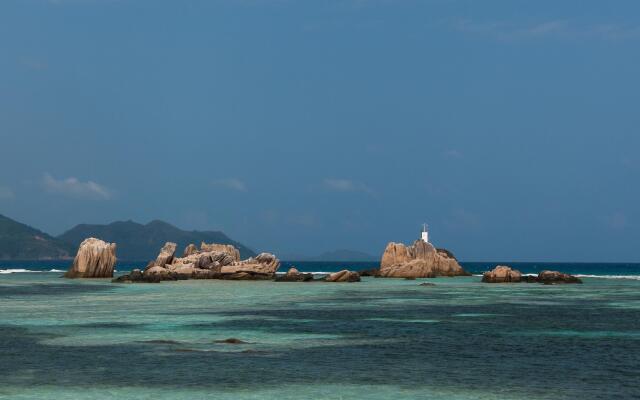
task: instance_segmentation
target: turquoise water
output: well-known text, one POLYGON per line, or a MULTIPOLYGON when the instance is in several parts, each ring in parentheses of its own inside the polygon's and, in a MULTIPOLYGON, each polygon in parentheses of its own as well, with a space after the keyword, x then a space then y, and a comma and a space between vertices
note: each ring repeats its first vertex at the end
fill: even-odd
MULTIPOLYGON (((497 265, 508 265, 527 274, 536 274, 543 270, 558 270, 566 273, 589 277, 595 276, 624 277, 635 279, 640 279, 640 263, 565 263, 513 262, 500 261, 496 262, 461 262, 462 267, 473 274, 481 274, 486 271, 492 269, 497 265)), ((283 262, 279 270, 284 272, 293 265, 302 272, 334 272, 344 269, 358 270, 378 268, 379 262, 283 262)), ((63 271, 68 269, 71 264, 71 260, 62 260, 54 261, 49 260, 45 261, 0 261, 0 274, 22 271, 63 271)), ((123 261, 116 264, 116 269, 121 272, 128 271, 135 268, 143 269, 149 261, 123 261)))
POLYGON ((635 279, 584 278, 584 285, 548 286, 533 284, 493 285, 482 284, 479 277, 443 278, 414 281, 366 278, 361 283, 291 283, 212 281, 183 281, 154 284, 118 285, 105 280, 65 280, 56 273, 16 273, 0 275, 0 399, 493 399, 630 399, 640 397, 640 281, 635 279), (228 338, 241 339, 243 344, 220 343, 228 338), (425 280, 437 286, 418 286, 425 280))

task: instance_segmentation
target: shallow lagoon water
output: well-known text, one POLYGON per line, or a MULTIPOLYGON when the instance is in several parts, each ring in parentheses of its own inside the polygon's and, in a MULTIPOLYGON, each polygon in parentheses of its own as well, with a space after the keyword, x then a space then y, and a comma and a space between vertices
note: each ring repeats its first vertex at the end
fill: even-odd
POLYGON ((406 280, 365 278, 361 283, 295 283, 204 281, 165 282, 160 284, 113 284, 106 280, 65 280, 55 273, 15 273, 0 276, 0 399, 298 399, 303 398, 326 399, 628 399, 640 397, 638 374, 640 357, 640 280, 585 278, 583 285, 547 286, 534 284, 486 285, 477 277, 406 280), (220 343, 226 338, 239 338, 243 344, 220 343), (418 286, 425 280, 437 286, 418 286))

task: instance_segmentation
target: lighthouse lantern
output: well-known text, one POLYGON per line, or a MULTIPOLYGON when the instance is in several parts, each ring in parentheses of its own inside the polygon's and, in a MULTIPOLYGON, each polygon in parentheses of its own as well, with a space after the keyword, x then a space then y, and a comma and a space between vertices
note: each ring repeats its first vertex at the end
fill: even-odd
POLYGON ((427 224, 423 224, 423 229, 421 234, 421 238, 425 243, 429 243, 428 227, 427 224))

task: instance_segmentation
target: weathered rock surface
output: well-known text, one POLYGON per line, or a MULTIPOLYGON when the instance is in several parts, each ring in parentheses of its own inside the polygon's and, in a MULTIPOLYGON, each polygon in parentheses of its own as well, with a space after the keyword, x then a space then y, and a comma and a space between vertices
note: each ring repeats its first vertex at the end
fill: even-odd
POLYGON ((68 278, 102 278, 113 277, 113 269, 116 262, 116 243, 108 243, 96 238, 88 238, 83 241, 79 247, 77 254, 71 267, 64 276, 68 278))
POLYGON ((278 282, 306 282, 314 280, 313 274, 309 273, 300 273, 295 267, 291 267, 285 275, 276 276, 275 281, 278 282))
POLYGON ((267 253, 262 253, 254 258, 250 258, 246 260, 235 262, 229 265, 222 266, 221 271, 223 273, 250 272, 262 274, 274 275, 280 266, 280 262, 273 254, 267 253))
POLYGON ((483 275, 482 282, 489 283, 518 283, 522 281, 522 273, 507 266, 497 266, 492 270, 484 273, 483 275))
POLYGON ((163 267, 167 264, 171 264, 173 260, 177 246, 176 243, 171 242, 167 242, 163 247, 160 252, 155 262, 155 266, 163 267))
POLYGON ((189 244, 185 249, 183 253, 183 257, 185 257, 189 256, 198 252, 198 251, 197 247, 193 244, 189 244))
POLYGON ((341 270, 341 271, 328 275, 325 279, 326 282, 360 282, 360 276, 357 272, 346 270, 341 270))
POLYGON ((232 257, 234 263, 240 261, 240 254, 239 250, 232 245, 224 244, 214 244, 216 243, 209 244, 202 242, 201 245, 201 252, 218 252, 227 254, 232 257))
POLYGON ((437 249, 432 245, 421 240, 416 240, 412 246, 407 246, 401 243, 390 243, 388 244, 382 257, 380 269, 380 276, 384 277, 405 278, 428 278, 440 276, 466 276, 470 275, 458 263, 453 254, 446 250, 442 249, 437 249))
POLYGON ((545 284, 581 284, 582 280, 572 275, 563 273, 556 271, 550 271, 546 270, 539 273, 537 277, 537 282, 545 284))

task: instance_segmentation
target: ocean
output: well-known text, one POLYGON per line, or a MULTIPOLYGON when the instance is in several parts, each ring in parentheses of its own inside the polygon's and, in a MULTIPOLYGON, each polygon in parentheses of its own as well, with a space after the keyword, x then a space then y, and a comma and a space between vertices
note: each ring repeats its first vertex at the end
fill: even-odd
MULTIPOLYGON (((555 269, 582 276, 584 285, 482 284, 478 275, 498 263, 461 263, 476 276, 412 280, 365 278, 360 283, 290 283, 199 280, 142 284, 113 284, 108 280, 70 280, 59 278, 70 262, 0 262, 0 399, 392 399, 640 399, 640 264, 581 264, 507 263, 525 273, 535 273, 542 269, 555 269), (420 286, 427 281, 436 286, 420 286)), ((294 263, 301 271, 316 272, 373 268, 377 263, 298 263, 294 263)), ((119 273, 146 263, 123 263, 117 266, 119 273)), ((284 262, 283 272, 292 264, 284 262)))

